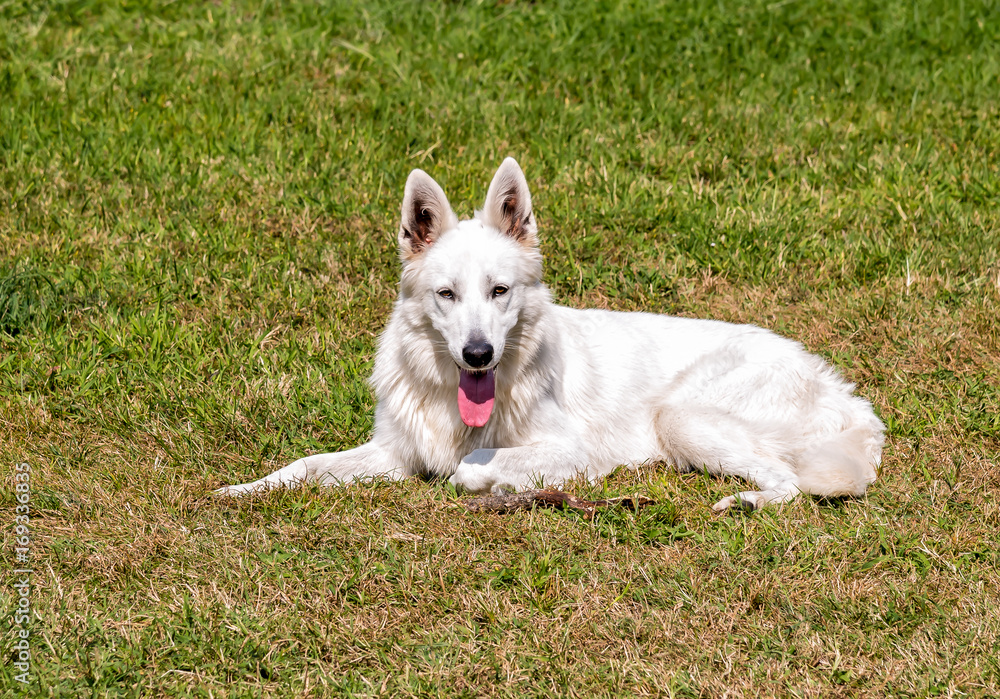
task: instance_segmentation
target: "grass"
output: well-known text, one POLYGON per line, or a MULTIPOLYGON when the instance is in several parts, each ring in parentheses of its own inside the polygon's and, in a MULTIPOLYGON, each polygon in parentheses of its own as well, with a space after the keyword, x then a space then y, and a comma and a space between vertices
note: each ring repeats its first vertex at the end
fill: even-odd
MULTIPOLYGON (((14 680, 12 617, 4 616, 2 683, 33 696, 996 696, 1000 691, 1000 475, 1000 129, 1000 27, 994 2, 730 2, 184 3, 79 1, 0 3, 0 460, 11 468, 0 498, 5 568, 14 569, 14 463, 31 464, 32 668, 26 689, 14 680), (469 216, 505 155, 517 156, 532 185, 550 286, 559 302, 754 322, 795 338, 833 361, 873 402, 890 430, 881 477, 864 500, 826 502, 807 498, 748 516, 712 516, 708 505, 741 485, 650 467, 574 487, 580 495, 643 493, 662 504, 649 514, 608 513, 594 522, 548 511, 502 517, 467 513, 443 483, 418 481, 278 492, 230 504, 207 497, 212 488, 265 474, 303 454, 355 446, 371 432, 373 400, 365 381, 398 278, 394 235, 405 176, 421 166, 441 182, 460 215, 469 216)), ((0 594, 5 616, 17 600, 7 575, 0 594)))

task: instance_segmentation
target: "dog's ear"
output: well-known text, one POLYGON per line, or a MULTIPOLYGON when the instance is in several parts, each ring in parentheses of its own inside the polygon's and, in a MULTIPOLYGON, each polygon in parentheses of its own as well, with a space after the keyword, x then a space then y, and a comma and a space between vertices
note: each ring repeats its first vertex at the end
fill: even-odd
POLYGON ((489 188, 482 214, 484 222, 498 229, 504 234, 529 247, 538 246, 536 221, 532 211, 530 193, 524 174, 516 161, 509 156, 503 162, 494 177, 489 188))
POLYGON ((405 261, 418 255, 437 240, 444 231, 457 226, 457 218, 453 212, 443 190, 434 179, 420 169, 414 169, 407 178, 404 194, 402 208, 401 224, 398 236, 401 255, 405 261))

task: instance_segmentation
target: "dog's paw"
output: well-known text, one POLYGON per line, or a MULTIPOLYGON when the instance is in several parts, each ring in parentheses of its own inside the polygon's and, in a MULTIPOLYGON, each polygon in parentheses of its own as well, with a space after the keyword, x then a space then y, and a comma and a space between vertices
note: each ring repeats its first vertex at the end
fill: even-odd
POLYGON ((223 487, 213 491, 212 495, 224 497, 239 497, 256 491, 261 489, 258 483, 254 482, 238 484, 223 487))
POLYGON ((761 491, 744 491, 732 496, 722 499, 713 506, 713 510, 718 513, 723 512, 735 506, 746 512, 751 512, 768 506, 787 502, 793 499, 799 494, 800 490, 794 482, 784 482, 773 488, 761 491))
POLYGON ((761 493, 751 491, 747 491, 739 494, 727 497, 714 504, 712 508, 714 512, 719 513, 725 512, 734 506, 746 512, 752 512, 763 507, 766 503, 765 499, 761 493))
POLYGON ((489 468, 484 466, 461 463, 449 480, 459 493, 469 493, 478 494, 487 493, 492 490, 494 480, 489 472, 489 468))
POLYGON ((462 462, 449 480, 459 493, 500 495, 516 491, 519 489, 516 483, 510 482, 511 478, 505 478, 489 465, 471 464, 462 462))
POLYGON ((449 481, 460 492, 499 495, 523 490, 532 487, 532 482, 515 469, 511 469, 498 454, 498 449, 480 449, 472 452, 462 459, 449 481))

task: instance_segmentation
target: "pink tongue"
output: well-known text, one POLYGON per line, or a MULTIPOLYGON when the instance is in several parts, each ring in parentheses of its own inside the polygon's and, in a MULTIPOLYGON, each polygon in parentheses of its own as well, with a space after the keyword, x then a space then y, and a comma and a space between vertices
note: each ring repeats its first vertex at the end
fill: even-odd
POLYGON ((458 406, 463 421, 466 425, 474 427, 481 427, 486 424, 491 414, 494 402, 495 386, 494 370, 491 369, 483 373, 476 374, 462 370, 460 374, 460 380, 458 394, 458 406))

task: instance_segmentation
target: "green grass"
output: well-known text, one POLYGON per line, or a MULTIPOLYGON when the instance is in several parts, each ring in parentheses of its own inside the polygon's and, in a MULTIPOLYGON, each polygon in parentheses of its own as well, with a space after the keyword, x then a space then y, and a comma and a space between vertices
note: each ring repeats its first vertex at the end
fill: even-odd
MULTIPOLYGON (((9 475, 0 494, 4 570, 15 568, 13 464, 32 464, 32 696, 995 696, 1000 694, 1000 329, 1000 15, 995 1, 769 2, 130 3, 85 1, 0 3, 0 462, 9 475), (206 496, 214 487, 258 477, 306 453, 351 447, 368 439, 374 402, 365 381, 398 279, 395 233, 405 175, 420 166, 441 182, 461 217, 482 203, 491 174, 507 154, 518 158, 531 184, 551 289, 560 303, 719 318, 769 326, 831 359, 871 399, 890 430, 881 477, 863 500, 826 502, 807 498, 748 516, 712 516, 709 505, 741 485, 652 467, 573 488, 579 495, 642 493, 661 503, 649 514, 606 513, 592 523, 567 514, 473 515, 443 483, 416 481, 279 492, 230 504, 206 496)), ((0 685, 18 690, 11 658, 15 588, 0 586, 0 685)))

